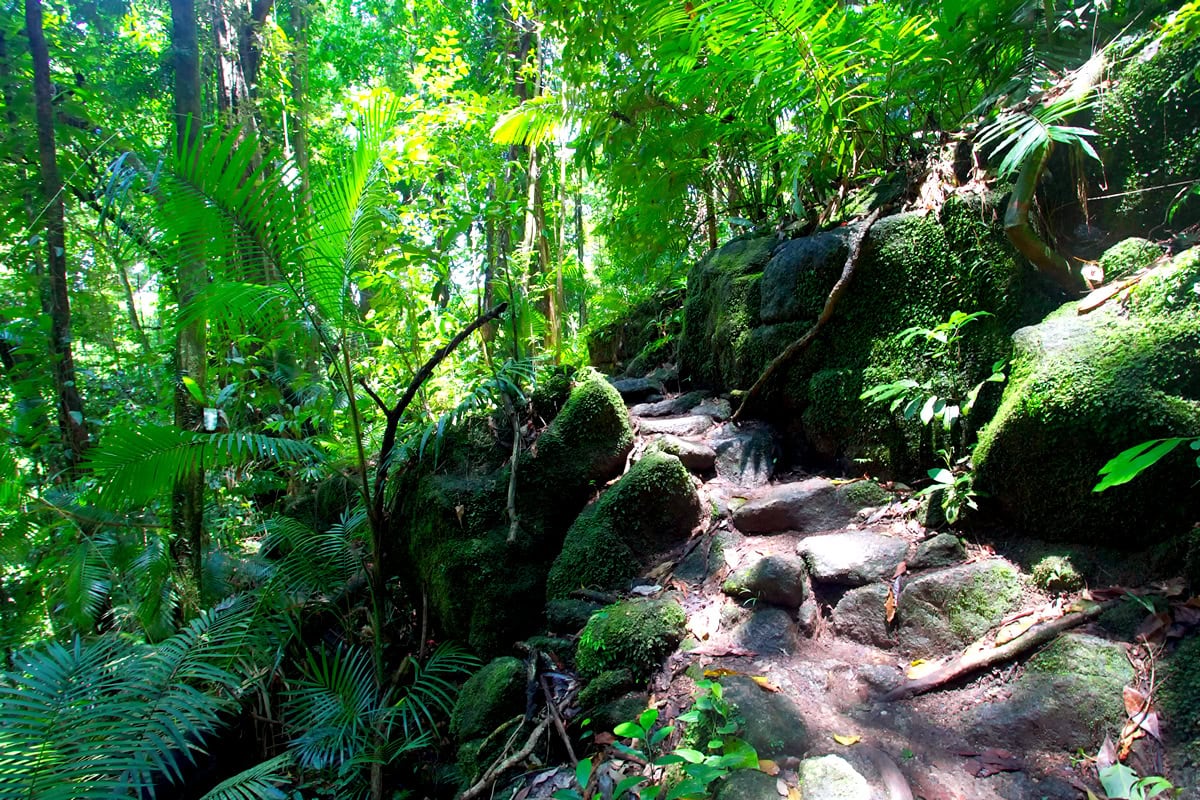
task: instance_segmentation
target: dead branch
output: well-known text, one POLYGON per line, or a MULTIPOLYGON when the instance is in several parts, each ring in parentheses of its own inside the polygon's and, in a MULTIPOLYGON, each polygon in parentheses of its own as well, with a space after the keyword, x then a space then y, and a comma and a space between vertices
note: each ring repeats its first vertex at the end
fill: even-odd
POLYGON ((931 691, 975 671, 1012 659, 1049 641, 1068 630, 1098 617, 1106 610, 1118 604, 1119 599, 1100 603, 1091 604, 1083 609, 1031 627, 1025 634, 1001 646, 980 649, 978 643, 968 648, 952 662, 926 675, 906 681, 882 697, 882 702, 891 702, 931 691))
POLYGON ((502 774, 520 763, 531 754, 550 723, 550 715, 548 712, 534 729, 522 748, 507 758, 493 765, 487 769, 479 781, 466 790, 459 796, 459 800, 471 800, 483 794, 502 774))
POLYGON ((732 422, 740 422, 746 413, 751 413, 763 393, 773 380, 776 374, 786 367, 813 342, 818 334, 831 318, 839 301, 845 293, 855 272, 868 233, 883 211, 881 206, 870 213, 859 231, 851 235, 848 255, 840 277, 830 291, 823 309, 816 323, 800 338, 793 342, 769 364, 753 385, 737 410, 731 417, 732 422))

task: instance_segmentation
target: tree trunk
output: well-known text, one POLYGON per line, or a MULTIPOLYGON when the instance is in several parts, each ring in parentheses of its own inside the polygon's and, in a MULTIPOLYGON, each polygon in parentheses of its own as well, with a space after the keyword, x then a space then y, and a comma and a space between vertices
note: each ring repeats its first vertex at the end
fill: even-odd
POLYGON ((76 474, 79 462, 88 444, 81 397, 77 386, 71 346, 71 321, 66 269, 67 265, 62 181, 58 169, 54 126, 53 89, 51 84, 49 55, 44 35, 40 0, 25 0, 26 25, 33 64, 39 165, 44 199, 45 237, 47 248, 47 291, 51 321, 50 344, 58 406, 57 413, 64 451, 64 465, 71 478, 76 474))
MULTIPOLYGON (((175 77, 174 98, 177 150, 185 153, 195 145, 201 120, 199 56, 195 0, 171 0, 172 29, 171 34, 175 77)), ((203 388, 206 382, 207 362, 207 328, 205 319, 196 319, 179 332, 176 345, 176 380, 174 390, 175 424, 185 430, 199 430, 202 426, 202 410, 189 393, 181 378, 187 376, 203 388)), ((186 542, 189 568, 199 592, 202 588, 203 497, 204 479, 203 470, 195 470, 176 483, 173 498, 172 528, 177 544, 186 542)), ((185 254, 178 268, 176 291, 180 312, 188 308, 207 282, 207 270, 202 260, 185 254)), ((183 555, 176 549, 177 559, 183 555)))
POLYGON ((311 213, 311 190, 309 160, 309 148, 307 136, 308 116, 307 80, 308 70, 308 21, 310 9, 307 0, 291 0, 289 17, 290 29, 289 33, 292 45, 289 55, 288 66, 292 105, 292 123, 290 131, 290 145, 301 184, 302 206, 306 213, 311 213))

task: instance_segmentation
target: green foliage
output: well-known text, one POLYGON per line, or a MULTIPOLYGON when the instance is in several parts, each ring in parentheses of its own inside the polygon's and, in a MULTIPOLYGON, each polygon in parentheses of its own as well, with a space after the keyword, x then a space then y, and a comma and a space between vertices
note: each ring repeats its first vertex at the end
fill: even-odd
POLYGON ((221 727, 223 715, 232 709, 246 682, 266 632, 254 628, 256 604, 244 597, 226 607, 203 613, 172 637, 153 647, 137 645, 112 634, 87 642, 77 639, 68 647, 52 642, 14 656, 15 670, 6 674, 0 686, 0 708, 6 723, 0 731, 0 795, 48 798, 126 798, 130 790, 150 789, 158 778, 177 780, 181 775, 180 759, 192 759, 205 740, 221 727))
POLYGON ((1097 132, 1087 128, 1058 124, 1091 106, 1087 97, 1067 96, 1050 103, 1036 106, 1029 112, 1003 112, 997 120, 981 129, 978 138, 979 147, 990 150, 993 158, 1002 152, 1004 156, 997 168, 998 177, 1005 178, 1012 176, 1028 162, 1042 158, 1046 148, 1058 143, 1078 148, 1097 163, 1102 160, 1088 138, 1097 136, 1097 132))
MULTIPOLYGON (((1200 450, 1200 438, 1182 437, 1173 437, 1164 439, 1152 440, 1140 443, 1118 454, 1099 469, 1101 480, 1093 489, 1094 492, 1102 492, 1112 487, 1127 483, 1174 451, 1179 445, 1186 444, 1193 450, 1200 450)), ((1195 462, 1200 468, 1200 455, 1195 462)))
POLYGON ((1139 778, 1134 770, 1122 763, 1115 763, 1099 770, 1099 780, 1108 799, 1123 798, 1127 800, 1151 800, 1155 798, 1179 796, 1184 791, 1181 787, 1177 788, 1162 776, 1148 776, 1139 778))
MULTIPOLYGON (((665 800, 695 800, 711 797, 714 784, 738 769, 758 769, 759 761, 754 748, 737 736, 739 725, 723 697, 720 685, 712 681, 699 681, 693 707, 677 717, 676 722, 685 725, 682 741, 688 744, 666 751, 666 743, 676 731, 676 725, 658 725, 659 711, 649 707, 635 718, 616 725, 612 733, 630 743, 615 742, 614 749, 637 765, 648 764, 653 768, 650 774, 637 773, 624 776, 613 789, 613 798, 617 800, 636 791, 636 796, 650 800, 661 797, 665 800)), ((590 758, 580 761, 575 774, 577 789, 558 790, 553 796, 557 800, 582 800, 596 796, 592 780, 599 767, 590 758)))

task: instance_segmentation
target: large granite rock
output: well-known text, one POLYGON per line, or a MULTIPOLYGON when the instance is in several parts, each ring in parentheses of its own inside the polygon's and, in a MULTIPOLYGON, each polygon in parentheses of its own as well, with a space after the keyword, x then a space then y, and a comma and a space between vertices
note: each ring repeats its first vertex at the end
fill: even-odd
POLYGON ((742 533, 753 534, 777 533, 787 531, 815 532, 839 529, 852 521, 856 511, 863 507, 864 494, 857 484, 837 484, 825 478, 811 477, 800 481, 773 486, 738 508, 733 515, 733 523, 742 533))
POLYGON ((778 445, 774 431, 768 426, 761 423, 747 423, 736 425, 731 423, 722 426, 708 437, 716 455, 716 471, 720 477, 742 487, 755 487, 767 484, 773 475, 778 454, 778 445))
POLYGON ((894 648, 905 653, 926 656, 959 648, 976 640, 1019 606, 1022 592, 1020 576, 1015 567, 1000 558, 924 573, 903 586, 893 627, 887 623, 885 605, 888 587, 881 582, 848 591, 835 607, 833 618, 834 629, 839 635, 882 648, 894 648))
POLYGON ((908 544, 905 540, 873 532, 850 531, 804 538, 798 545, 798 551, 803 558, 814 581, 850 586, 859 586, 886 578, 890 578, 907 553, 908 544))
POLYGON ((810 742, 807 726, 799 708, 782 693, 766 692, 750 678, 743 676, 728 676, 720 679, 725 699, 733 705, 745 724, 742 736, 757 752, 760 758, 774 758, 803 755, 808 749, 810 742))
POLYGON ((805 563, 795 556, 779 555, 767 555, 733 572, 724 582, 723 591, 736 599, 756 598, 770 604, 793 609, 798 608, 807 596, 805 563))

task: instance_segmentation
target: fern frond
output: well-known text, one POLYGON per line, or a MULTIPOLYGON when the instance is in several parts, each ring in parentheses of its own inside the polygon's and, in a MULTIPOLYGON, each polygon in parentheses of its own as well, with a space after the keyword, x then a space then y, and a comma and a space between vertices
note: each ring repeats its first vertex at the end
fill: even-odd
POLYGON ((253 461, 292 462, 320 462, 323 456, 316 448, 305 442, 242 432, 216 435, 207 435, 167 426, 144 425, 140 428, 112 427, 89 456, 90 467, 101 481, 100 496, 102 502, 110 507, 147 502, 166 491, 179 479, 194 471, 240 466, 253 461))
POLYGON ((370 653, 360 648, 348 647, 339 649, 331 655, 323 650, 316 654, 309 654, 304 676, 287 696, 287 717, 290 727, 302 732, 291 744, 298 761, 304 767, 317 769, 344 764, 366 750, 371 740, 372 723, 378 708, 378 694, 375 686, 373 660, 370 653))

